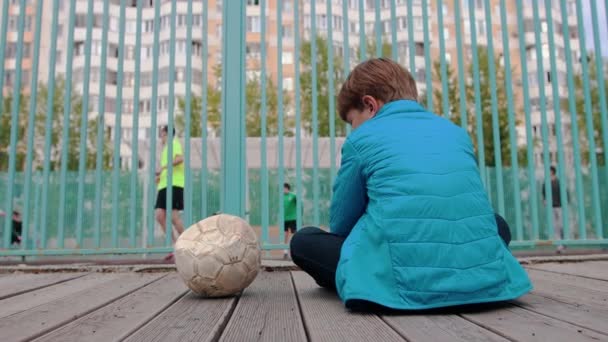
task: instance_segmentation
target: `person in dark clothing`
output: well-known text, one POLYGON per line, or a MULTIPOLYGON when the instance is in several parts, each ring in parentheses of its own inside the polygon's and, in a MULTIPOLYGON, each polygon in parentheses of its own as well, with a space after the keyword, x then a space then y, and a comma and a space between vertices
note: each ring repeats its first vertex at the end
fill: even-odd
MULTIPOLYGON (((16 243, 19 244, 21 243, 22 227, 22 220, 20 212, 16 210, 13 210, 12 221, 11 245, 16 243)), ((1 211, 0 212, 0 217, 2 217, 6 216, 5 212, 1 211)))
MULTIPOLYGON (((554 231, 555 233, 554 238, 558 240, 563 240, 564 238, 563 234, 562 213, 562 202, 560 188, 560 181, 556 174, 556 168, 553 166, 550 167, 551 183, 552 205, 553 217, 554 231)), ((565 246, 560 244, 557 248, 557 253, 561 253, 565 248, 565 246)), ((546 201, 546 187, 543 187, 542 193, 543 195, 543 200, 546 201)))

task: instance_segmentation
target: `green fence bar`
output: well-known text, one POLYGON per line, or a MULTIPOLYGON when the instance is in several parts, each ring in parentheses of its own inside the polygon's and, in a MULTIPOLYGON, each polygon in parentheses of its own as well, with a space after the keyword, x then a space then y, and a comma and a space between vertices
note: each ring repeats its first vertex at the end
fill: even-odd
POLYGON ((539 92, 539 97, 541 117, 541 130, 543 149, 544 183, 545 194, 546 198, 545 203, 545 209, 548 238, 553 238, 554 233, 552 203, 552 191, 550 175, 550 165, 551 163, 549 153, 548 131, 545 88, 544 81, 544 72, 543 61, 544 57, 542 51, 541 42, 542 42, 540 34, 541 30, 539 15, 539 4, 535 3, 533 6, 533 14, 535 29, 535 41, 537 68, 537 76, 539 92))
POLYGON ((72 109, 72 85, 73 45, 76 0, 70 0, 70 9, 68 31, 66 61, 66 73, 63 108, 64 111, 62 133, 62 145, 61 166, 59 212, 57 232, 57 244, 58 248, 63 248, 64 244, 65 224, 66 181, 67 177, 67 171, 69 138, 70 116, 72 109))
POLYGON ((316 24, 316 10, 315 1, 311 1, 311 61, 312 75, 311 79, 312 87, 312 119, 313 141, 313 220, 313 224, 318 227, 320 223, 319 204, 320 199, 319 192, 319 180, 318 147, 318 106, 317 71, 317 52, 316 39, 317 35, 316 24))
POLYGON ((498 213, 501 215, 505 215, 504 194, 503 166, 501 148, 502 147, 499 130, 499 124, 497 104, 496 70, 496 66, 493 62, 495 59, 493 41, 493 28, 491 16, 491 9, 489 0, 485 0, 484 6, 486 27, 488 59, 488 70, 490 81, 491 107, 492 117, 494 152, 494 156, 496 167, 497 196, 498 200, 498 213))
MULTIPOLYGON (((440 68, 442 88, 442 108, 443 116, 447 117, 450 116, 448 84, 447 70, 445 56, 445 39, 443 27, 444 27, 443 20, 443 0, 437 0, 437 10, 438 26, 439 40, 440 68)), ((427 90, 428 97, 433 97, 433 88, 427 90)), ((427 69, 434 67, 431 65, 427 65, 427 69)))
POLYGON ((245 123, 244 118, 245 105, 242 94, 246 90, 241 86, 244 79, 245 62, 242 48, 245 43, 245 3, 238 1, 224 1, 222 10, 223 14, 222 37, 223 41, 222 68, 222 170, 223 175, 221 188, 222 200, 222 212, 243 217, 245 213, 242 199, 244 195, 245 180, 241 178, 243 164, 245 160, 245 153, 242 149, 242 127, 245 123))
POLYGON ((208 137, 207 123, 208 113, 208 41, 208 0, 203 0, 202 36, 202 83, 201 110, 201 143, 202 147, 201 156, 202 161, 201 166, 201 218, 207 217, 208 187, 208 176, 207 163, 208 153, 207 149, 208 143, 207 141, 208 137))
MULTIPOLYGON (((413 0, 407 0, 407 21, 408 37, 414 37, 414 27, 413 22, 414 24, 413 9, 413 0)), ((415 44, 414 39, 408 39, 409 51, 410 72, 415 76, 416 75, 415 60, 415 44)))
POLYGON ((132 118, 132 132, 131 149, 132 153, 131 158, 130 196, 129 223, 129 246, 133 249, 136 245, 136 217, 138 181, 139 157, 139 141, 138 137, 139 133, 139 118, 140 108, 139 103, 140 99, 141 61, 141 47, 143 4, 143 0, 137 0, 137 18, 135 54, 134 98, 133 101, 134 108, 132 118))
MULTIPOLYGON (((596 230, 600 227, 603 227, 602 220, 600 202, 598 171, 594 130, 592 116, 592 107, 590 87, 589 72, 587 56, 587 52, 585 37, 586 33, 584 27, 583 10, 581 0, 576 0, 577 23, 579 43, 581 54, 580 58, 582 66, 584 107, 586 124, 587 135, 589 144, 589 156, 591 164, 590 172, 592 179, 592 200, 594 216, 594 226, 596 230)), ((581 233, 580 239, 587 239, 587 232, 584 228, 581 233)))
MULTIPOLYGON (((0 56, 4 62, 5 56, 6 48, 8 40, 7 32, 8 26, 8 20, 2 20, 0 24, 1 25, 0 30, 0 56)), ((5 68, 5 63, 0 63, 0 105, 0 114, 1 116, 4 109, 4 95, 3 88, 4 90, 5 68)), ((2 18, 8 18, 8 11, 9 1, 3 1, 2 14, 2 18)))
POLYGON ((191 105, 191 99, 192 93, 191 89, 192 77, 192 25, 193 21, 192 16, 193 9, 192 0, 188 0, 186 20, 187 31, 186 46, 186 71, 185 75, 186 79, 185 116, 184 161, 185 176, 184 197, 184 230, 193 223, 192 212, 192 201, 193 197, 192 192, 191 148, 191 128, 190 130, 192 112, 191 105))
MULTIPOLYGON (((152 86, 151 113, 151 124, 150 128, 151 134, 150 155, 149 172, 149 186, 148 193, 149 198, 155 198, 157 185, 155 181, 156 165, 156 150, 158 130, 157 128, 158 108, 158 86, 152 86)), ((154 25, 153 61, 152 76, 152 85, 158 85, 159 54, 159 47, 160 43, 159 39, 161 20, 160 1, 155 1, 154 4, 155 8, 154 25)), ((148 219, 147 242, 147 246, 150 247, 154 245, 154 232, 156 223, 154 211, 150 210, 148 219)))
MULTIPOLYGON (((343 24, 343 71, 342 80, 344 81, 348 76, 350 69, 350 55, 349 32, 350 22, 348 18, 348 2, 344 0, 342 4, 343 24)), ((349 124, 345 123, 346 129, 346 135, 350 134, 351 128, 349 124)))
MULTIPOLYGON (((12 227, 13 197, 13 186, 15 179, 16 157, 16 148, 19 123, 19 111, 21 96, 22 66, 24 30, 25 28, 25 0, 20 0, 20 9, 18 23, 18 39, 15 63, 16 71, 15 84, 13 88, 13 95, 11 105, 11 119, 9 163, 9 173, 6 197, 6 210, 4 236, 4 245, 6 249, 10 246, 12 229, 8 228, 12 227)), ((3 90, 0 87, 0 92, 3 90)))
POLYGON ((284 227, 284 213, 285 211, 283 197, 283 186, 285 178, 284 171, 284 128, 283 95, 283 77, 282 48, 283 50, 282 37, 283 33, 282 26, 282 2, 278 0, 277 5, 277 74, 277 118, 278 152, 278 162, 277 166, 278 170, 278 184, 277 188, 278 194, 278 227, 280 243, 284 242, 285 236, 285 230, 280 228, 284 227))
MULTIPOLYGON (((174 108, 175 104, 174 100, 175 90, 174 92, 175 69, 175 50, 176 24, 175 20, 176 14, 176 0, 172 0, 171 3, 170 26, 170 49, 169 84, 168 113, 168 121, 167 154, 167 190, 166 192, 167 208, 173 204, 173 176, 174 170, 173 143, 173 139, 178 139, 176 134, 173 134, 174 128, 174 108)), ((169 246, 172 244, 173 232, 172 221, 173 211, 171 206, 171 210, 168 210, 165 218, 165 245, 169 246)))
POLYGON ((396 0, 391 0, 390 3, 391 28, 391 57, 394 61, 399 62, 398 59, 397 30, 396 23, 397 22, 396 15, 396 0))
MULTIPOLYGON (((547 21, 548 31, 548 39, 550 58, 550 63, 553 107, 555 123, 554 124, 557 141, 558 157, 557 155, 558 162, 559 178, 563 180, 559 184, 560 198, 567 202, 567 175, 565 165, 564 143, 563 139, 561 113, 560 107, 561 103, 558 84, 559 80, 557 70, 556 60, 553 21, 552 14, 552 10, 546 10, 551 8, 551 1, 545 0, 545 13, 547 21)), ((568 239, 570 234, 568 205, 562 205, 562 232, 563 236, 559 239, 568 239)), ((553 234, 549 239, 554 239, 553 234)))
MULTIPOLYGON (((581 230, 585 230, 586 225, 585 208, 585 203, 583 189, 583 183, 581 167, 581 158, 579 136, 578 118, 576 104, 575 96, 568 96, 568 109, 570 112, 572 132, 574 162, 575 176, 576 202, 576 206, 578 210, 578 221, 579 235, 581 234, 581 230)), ((568 94, 575 94, 573 74, 572 55, 572 51, 570 43, 570 30, 569 25, 562 25, 564 41, 567 72, 568 94)), ((560 0, 560 6, 562 23, 566 23, 568 18, 565 0, 560 0)), ((564 231, 564 238, 568 240, 571 236, 564 231)))
POLYGON ((78 246, 82 246, 83 240, 82 231, 83 227, 84 192, 84 179, 86 164, 87 132, 89 108, 89 86, 90 80, 92 35, 93 17, 94 4, 92 0, 88 0, 87 13, 85 47, 85 66, 83 74, 83 91, 82 114, 80 132, 79 159, 78 174, 77 216, 76 221, 76 238, 78 246))
MULTIPOLYGON (((295 20, 294 25, 294 39, 295 51, 294 55, 295 87, 295 127, 296 131, 295 135, 296 143, 296 194, 301 199, 296 201, 297 215, 296 220, 298 230, 303 226, 303 219, 302 215, 303 201, 302 167, 301 138, 302 131, 301 114, 301 101, 300 64, 300 27, 299 20, 295 20)), ((294 18, 299 18, 299 1, 294 1, 294 18)))
MULTIPOLYGON (((99 97, 96 146, 105 146, 103 143, 104 138, 105 116, 105 101, 106 87, 107 57, 109 22, 109 1, 104 1, 103 16, 102 45, 100 62, 99 97)), ((95 218, 94 245, 97 249, 101 246, 102 215, 102 175, 101 171, 103 158, 103 149, 98 148, 96 152, 95 191, 95 208, 94 212, 95 218)))
POLYGON ((326 1, 327 6, 328 30, 327 50, 328 52, 328 71, 329 97, 328 102, 330 141, 330 184, 333 184, 336 174, 336 150, 335 137, 336 133, 335 120, 336 122, 335 114, 336 110, 335 106, 334 69, 334 63, 333 28, 332 1, 326 1))
POLYGON ((483 123, 480 90, 480 82, 477 38, 475 16, 474 1, 469 0, 468 4, 471 46, 471 50, 473 61, 473 68, 475 107, 476 129, 478 156, 478 162, 480 170, 481 180, 487 190, 491 189, 487 180, 485 155, 483 135, 483 123))
MULTIPOLYGON (((423 29, 424 43, 425 66, 425 70, 426 92, 428 94, 426 98, 427 102, 427 110, 433 113, 434 109, 432 90, 432 64, 430 58, 430 38, 428 18, 429 18, 428 11, 428 5, 427 0, 422 0, 421 4, 422 8, 423 29)), ((441 59, 444 60, 446 56, 441 56, 441 59)))
MULTIPOLYGON (((522 219, 521 196, 519 173, 518 155, 515 118, 514 105, 507 106, 508 112, 509 137, 510 143, 511 171, 513 182, 513 187, 514 199, 513 206, 515 213, 515 228, 516 232, 515 239, 519 241, 523 240, 523 226, 522 219)), ((503 49, 503 53, 505 76, 505 86, 507 103, 514 104, 512 84, 512 76, 510 71, 512 70, 510 55, 509 38, 509 34, 507 24, 505 0, 500 0, 500 15, 503 49)))
MULTIPOLYGON (((596 1, 590 1, 593 33, 593 37, 595 52, 595 70, 596 74, 600 108, 600 118, 602 130, 604 165, 608 165, 608 120, 607 122, 608 110, 606 100, 605 78, 604 67, 605 59, 602 54, 602 45, 600 42, 600 34, 598 20, 598 14, 596 1)), ((603 238, 603 226, 596 226, 596 238, 603 238)), ((603 167, 606 173, 605 178, 608 182, 608 167, 603 167)), ((608 8, 606 8, 606 13, 608 13, 608 8)), ((604 20, 608 19, 606 16, 604 20)))
MULTIPOLYGON (((463 49, 462 36, 463 34, 462 27, 461 6, 462 0, 454 0, 454 17, 456 32, 455 36, 456 36, 457 53, 458 71, 458 75, 464 75, 465 73, 463 62, 463 49)), ((466 96, 459 96, 459 109, 461 118, 460 123, 461 127, 466 129, 468 125, 467 115, 466 100, 466 96)), ((465 81, 464 77, 458 77, 459 90, 459 94, 466 94, 465 81)))
POLYGON ((119 203, 119 172, 121 168, 121 161, 120 157, 122 130, 122 97, 124 81, 124 48, 126 17, 126 0, 120 0, 119 34, 118 55, 117 66, 118 64, 117 76, 115 116, 114 119, 115 124, 114 129, 114 146, 112 168, 112 203, 115 203, 112 207, 111 222, 111 234, 112 248, 118 248, 118 230, 119 206, 115 204, 119 203))
MULTIPOLYGON (((382 55, 382 48, 383 42, 381 30, 381 23, 382 25, 381 19, 380 4, 380 0, 375 0, 375 34, 376 42, 375 40, 376 53, 376 57, 381 57, 382 55)), ((331 17, 327 18, 331 21, 331 17)))
MULTIPOLYGON (((365 23, 364 18, 365 4, 364 0, 359 0, 359 48, 360 58, 359 56, 360 61, 364 61, 367 57, 366 47, 367 47, 365 36, 365 23)), ((311 1, 311 4, 315 3, 315 1, 311 1)))
MULTIPOLYGON (((529 85, 525 39, 519 38, 519 45, 523 93, 524 101, 524 108, 526 132, 526 151, 528 167, 528 177, 529 181, 530 195, 532 230, 531 239, 536 241, 539 237, 539 213, 537 201, 537 193, 534 169, 535 157, 533 151, 533 138, 532 131, 531 110, 529 94, 529 85)), ((516 12, 518 31, 518 37, 525 37, 525 33, 523 21, 523 13, 522 0, 516 0, 516 12)))
POLYGON ((269 188, 267 154, 267 81, 267 52, 266 45, 267 39, 266 22, 266 0, 260 0, 261 22, 261 107, 260 112, 261 146, 260 150, 261 156, 261 183, 261 195, 262 193, 261 206, 262 237, 265 242, 270 241, 269 234, 269 188))
MULTIPOLYGON (((32 218, 26 213, 30 213, 30 198, 32 182, 32 172, 34 136, 34 126, 38 96, 38 91, 31 91, 30 96, 27 135, 27 142, 26 163, 25 174, 24 197, 24 205, 23 226, 21 246, 22 250, 28 248, 30 228, 30 222, 33 222, 35 227, 37 222, 36 215, 39 211, 35 205, 32 218)), ((36 8, 36 29, 34 39, 34 43, 33 60, 39 60, 40 52, 40 43, 41 29, 42 25, 40 25, 42 14, 42 0, 38 0, 36 8)), ((38 63, 32 63, 30 89, 37 89, 38 83, 38 63)), ((37 205, 38 191, 38 187, 35 183, 34 200, 34 204, 37 205)), ((37 240, 33 239, 34 243, 37 240)))

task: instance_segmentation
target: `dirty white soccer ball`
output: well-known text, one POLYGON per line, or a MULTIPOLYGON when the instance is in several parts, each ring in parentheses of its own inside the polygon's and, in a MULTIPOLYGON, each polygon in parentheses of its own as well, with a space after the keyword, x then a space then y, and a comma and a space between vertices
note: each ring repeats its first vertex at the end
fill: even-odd
POLYGON ((181 277, 189 288, 195 293, 205 297, 221 297, 233 295, 241 291, 251 284, 257 275, 261 265, 261 252, 257 236, 248 223, 239 217, 224 214, 209 217, 189 227, 178 239, 175 245, 175 258, 177 270, 181 277))

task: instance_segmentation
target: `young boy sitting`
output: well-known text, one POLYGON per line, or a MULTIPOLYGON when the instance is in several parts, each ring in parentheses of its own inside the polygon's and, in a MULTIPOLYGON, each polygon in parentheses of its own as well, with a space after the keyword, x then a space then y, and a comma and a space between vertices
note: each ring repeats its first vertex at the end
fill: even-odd
POLYGON ((345 82, 338 96, 338 108, 341 118, 354 128, 342 147, 342 163, 334 184, 330 212, 330 233, 314 227, 304 228, 294 235, 290 243, 292 259, 300 268, 312 276, 320 286, 335 289, 347 308, 354 309, 377 306, 410 310, 509 300, 529 292, 532 286, 526 273, 509 251, 510 233, 506 222, 494 212, 481 180, 472 143, 466 131, 443 118, 427 111, 417 102, 416 84, 410 73, 393 61, 383 58, 367 60, 356 67, 345 82))

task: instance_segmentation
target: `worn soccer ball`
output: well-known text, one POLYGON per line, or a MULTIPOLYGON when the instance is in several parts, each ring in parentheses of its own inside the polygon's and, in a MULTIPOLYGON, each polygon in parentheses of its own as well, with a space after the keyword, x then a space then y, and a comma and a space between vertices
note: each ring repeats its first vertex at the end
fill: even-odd
POLYGON ((175 245, 175 258, 177 270, 186 285, 195 293, 204 297, 221 297, 230 296, 238 293, 250 285, 257 275, 261 265, 261 252, 257 236, 248 223, 239 217, 225 214, 220 214, 206 218, 188 228, 178 239, 175 245))

